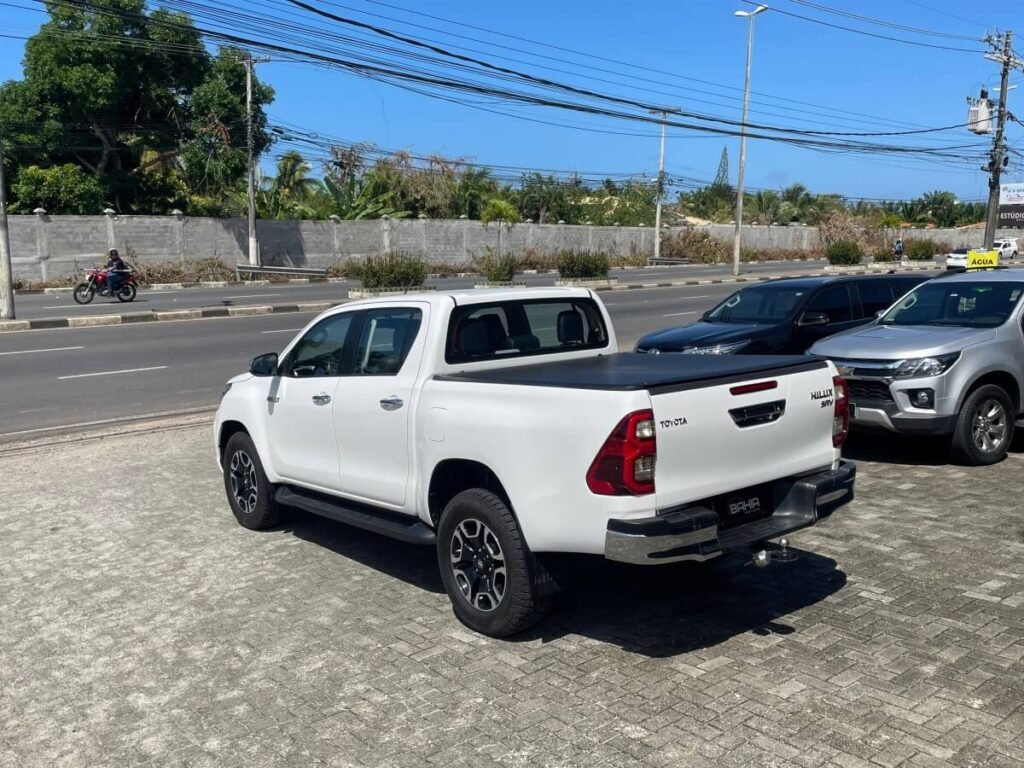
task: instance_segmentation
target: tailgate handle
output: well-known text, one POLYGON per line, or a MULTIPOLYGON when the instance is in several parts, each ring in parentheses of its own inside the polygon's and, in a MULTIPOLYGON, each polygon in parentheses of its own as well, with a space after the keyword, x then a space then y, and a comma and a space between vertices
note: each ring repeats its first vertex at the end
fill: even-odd
POLYGON ((729 412, 735 423, 742 428, 775 422, 784 415, 786 402, 784 399, 771 402, 731 409, 729 412))

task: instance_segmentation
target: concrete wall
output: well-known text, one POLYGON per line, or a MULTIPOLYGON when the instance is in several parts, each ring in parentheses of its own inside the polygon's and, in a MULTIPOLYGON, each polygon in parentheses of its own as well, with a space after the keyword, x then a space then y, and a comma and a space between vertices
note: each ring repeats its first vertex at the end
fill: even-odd
MULTIPOLYGON (((124 256, 132 250, 136 262, 168 261, 214 256, 228 264, 247 263, 247 231, 245 219, 192 218, 181 216, 50 216, 44 214, 9 216, 14 275, 27 280, 53 279, 102 260, 109 247, 117 247, 124 256)), ((344 257, 361 257, 398 249, 423 256, 429 261, 468 264, 473 256, 498 245, 499 225, 466 220, 404 220, 328 221, 257 221, 257 232, 264 264, 322 267, 344 257)), ((651 254, 655 236, 652 228, 581 226, 550 224, 520 224, 500 231, 502 251, 520 251, 530 248, 545 252, 567 249, 602 250, 615 255, 651 254)), ((762 250, 811 250, 819 247, 818 231, 813 227, 746 226, 743 234, 745 246, 762 250)), ((949 242, 953 247, 981 245, 983 232, 979 230, 915 230, 905 233, 905 238, 929 238, 949 242)), ((731 240, 734 229, 726 224, 702 228, 718 239, 731 240)))

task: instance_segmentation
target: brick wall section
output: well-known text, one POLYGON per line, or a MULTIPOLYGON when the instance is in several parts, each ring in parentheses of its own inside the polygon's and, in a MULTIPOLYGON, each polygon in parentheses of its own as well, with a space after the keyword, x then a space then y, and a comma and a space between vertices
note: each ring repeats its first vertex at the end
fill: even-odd
MULTIPOLYGON (((131 249, 137 262, 172 261, 177 259, 215 256, 228 264, 247 263, 247 226, 244 218, 219 219, 166 216, 77 216, 15 215, 8 217, 15 276, 29 280, 50 279, 73 273, 75 267, 99 262, 109 247, 118 247, 124 255, 131 249)), ((472 257, 498 245, 499 224, 484 227, 479 221, 406 219, 362 221, 259 221, 256 226, 264 264, 323 267, 342 257, 362 257, 390 250, 404 250, 437 262, 470 264, 472 257)), ((610 227, 526 223, 500 229, 502 251, 521 251, 529 247, 544 252, 566 249, 602 250, 620 255, 653 253, 654 231, 648 227, 610 227)), ((816 227, 780 227, 744 226, 744 244, 762 250, 812 250, 820 245, 816 227)), ((909 238, 926 238, 949 242, 955 247, 981 245, 983 233, 979 230, 916 230, 905 235, 909 238)), ((715 239, 732 240, 733 226, 713 225, 705 228, 715 239)))

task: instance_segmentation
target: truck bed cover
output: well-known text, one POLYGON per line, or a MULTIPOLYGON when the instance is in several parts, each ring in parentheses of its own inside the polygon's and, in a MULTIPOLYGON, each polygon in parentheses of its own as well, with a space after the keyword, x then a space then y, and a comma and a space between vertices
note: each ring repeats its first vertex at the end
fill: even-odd
POLYGON ((745 380, 766 378, 828 367, 823 359, 804 356, 789 356, 737 355, 715 356, 672 354, 618 353, 596 357, 463 372, 436 376, 436 380, 527 386, 540 386, 598 390, 633 391, 637 390, 674 391, 745 380))

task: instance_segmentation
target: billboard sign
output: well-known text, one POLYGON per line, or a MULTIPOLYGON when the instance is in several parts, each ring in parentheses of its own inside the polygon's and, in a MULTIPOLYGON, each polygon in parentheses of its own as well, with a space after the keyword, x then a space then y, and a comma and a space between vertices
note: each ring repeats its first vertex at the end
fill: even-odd
POLYGON ((1024 183, 1009 183, 1000 185, 999 210, 999 227, 1008 228, 1024 228, 1024 183))

